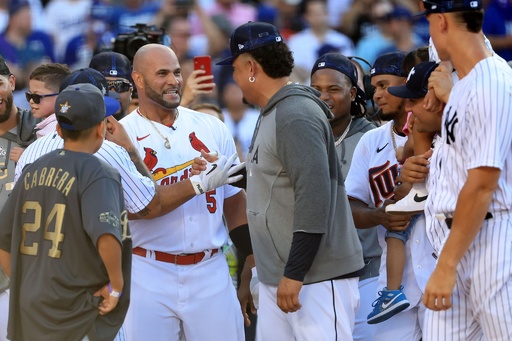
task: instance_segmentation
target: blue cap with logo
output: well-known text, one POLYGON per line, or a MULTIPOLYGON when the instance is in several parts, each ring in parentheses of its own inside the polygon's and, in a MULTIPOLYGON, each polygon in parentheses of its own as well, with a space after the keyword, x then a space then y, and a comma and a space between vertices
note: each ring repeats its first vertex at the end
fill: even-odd
POLYGON ((131 78, 132 68, 130 61, 126 56, 120 53, 108 51, 96 54, 90 61, 89 67, 98 71, 106 77, 117 77, 126 79, 131 82, 131 78))
POLYGON ((388 92, 393 95, 400 98, 408 98, 415 99, 425 97, 428 91, 428 80, 431 74, 436 68, 439 64, 432 62, 422 62, 412 68, 408 76, 406 84, 398 86, 388 87, 388 92))
POLYGON ((73 71, 64 79, 60 87, 59 91, 62 91, 70 85, 82 83, 88 83, 93 85, 97 87, 101 92, 104 96, 104 100, 107 112, 107 116, 114 114, 120 109, 119 94, 113 92, 109 92, 108 85, 106 78, 98 71, 94 69, 90 68, 86 68, 73 71))
POLYGON ((88 129, 100 123, 107 116, 103 95, 99 88, 89 83, 80 83, 70 85, 60 92, 55 103, 55 111, 57 120, 62 128, 72 131, 80 131, 88 129))
POLYGON ((378 57, 370 71, 370 76, 373 77, 379 75, 392 75, 402 77, 406 77, 407 75, 403 69, 402 66, 403 61, 406 57, 406 53, 401 51, 396 51, 394 52, 386 53, 378 57))
POLYGON ((427 15, 433 13, 444 13, 461 11, 472 10, 481 10, 483 7, 482 0, 452 0, 448 1, 444 0, 422 0, 425 10, 417 15, 427 15))
POLYGON ((225 59, 215 64, 218 65, 231 65, 238 56, 242 54, 267 45, 283 42, 283 39, 276 27, 271 24, 263 22, 248 22, 248 23, 241 25, 232 32, 230 40, 230 47, 231 57, 225 59))
POLYGON ((354 64, 345 56, 339 53, 326 53, 317 59, 313 67, 311 73, 311 77, 318 69, 332 69, 337 71, 347 76, 351 81, 352 85, 356 87, 357 91, 357 96, 361 98, 363 102, 366 97, 365 93, 357 86, 358 76, 357 70, 354 64))

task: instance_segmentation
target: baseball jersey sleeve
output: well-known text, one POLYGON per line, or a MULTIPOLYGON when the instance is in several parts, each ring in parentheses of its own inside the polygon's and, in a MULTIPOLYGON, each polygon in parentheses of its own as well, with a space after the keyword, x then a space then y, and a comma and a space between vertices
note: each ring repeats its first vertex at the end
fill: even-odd
POLYGON ((156 193, 156 189, 152 180, 145 176, 139 173, 125 149, 109 141, 104 141, 102 147, 95 155, 119 171, 124 194, 125 205, 127 210, 131 213, 137 213, 144 209, 152 200, 156 193))
POLYGON ((17 194, 19 191, 18 186, 15 186, 14 189, 3 207, 0 211, 0 215, 2 222, 0 225, 0 249, 10 253, 11 251, 11 247, 12 233, 14 222, 15 217, 14 215, 15 211, 17 194))
POLYGON ((370 154, 367 142, 370 135, 366 134, 361 137, 354 151, 352 162, 345 180, 345 184, 347 193, 347 196, 361 201, 369 205, 373 202, 370 197, 368 182, 369 184, 368 168, 369 170, 369 158, 370 154))
POLYGON ((474 93, 469 95, 470 101, 468 104, 468 109, 471 113, 464 116, 467 133, 463 137, 463 144, 469 146, 465 148, 467 164, 465 168, 470 169, 481 167, 490 167, 503 169, 505 163, 505 159, 509 157, 510 153, 510 147, 512 143, 512 119, 510 112, 512 105, 512 85, 505 79, 504 74, 498 74, 493 81, 488 81, 472 90, 474 93))
POLYGON ((121 213, 123 209, 120 205, 120 193, 119 183, 111 178, 104 177, 98 179, 89 185, 82 195, 81 201, 82 205, 82 221, 84 228, 96 246, 98 239, 101 235, 108 233, 114 235, 122 244, 122 230, 121 213))

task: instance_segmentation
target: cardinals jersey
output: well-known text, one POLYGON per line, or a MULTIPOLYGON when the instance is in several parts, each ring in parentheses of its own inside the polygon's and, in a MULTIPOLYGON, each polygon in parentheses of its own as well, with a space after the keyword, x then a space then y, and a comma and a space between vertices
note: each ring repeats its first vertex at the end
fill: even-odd
MULTIPOLYGON (((236 152, 234 141, 226 126, 219 119, 179 106, 179 116, 171 128, 150 120, 142 116, 137 109, 120 121, 143 158, 158 185, 167 185, 190 178, 194 158, 200 156, 200 150, 203 149, 208 152, 217 152, 221 155, 230 156, 236 152), (169 141, 170 149, 165 147, 166 137, 169 141)), ((227 231, 223 222, 224 199, 236 194, 241 190, 231 186, 223 186, 204 194, 193 198, 168 214, 153 219, 132 221, 130 223, 134 246, 174 254, 199 252, 208 249, 219 248, 227 242, 227 231)))
MULTIPOLYGON (((404 145, 406 138, 392 132, 393 120, 375 129, 369 131, 363 135, 355 149, 353 159, 345 183, 348 196, 363 202, 370 207, 381 207, 386 199, 393 199, 394 193, 395 179, 399 172, 399 164, 396 158, 395 143, 397 148, 404 145)), ((410 237, 406 244, 406 263, 403 276, 404 293, 411 304, 410 308, 414 307, 420 302, 422 293, 430 272, 423 270, 427 268, 433 269, 435 260, 431 255, 433 251, 426 237, 424 216, 422 214, 416 222, 410 237)), ((378 291, 386 286, 387 279, 386 272, 386 265, 387 245, 385 241, 386 228, 379 224, 377 230, 379 243, 383 250, 381 262, 378 291)))

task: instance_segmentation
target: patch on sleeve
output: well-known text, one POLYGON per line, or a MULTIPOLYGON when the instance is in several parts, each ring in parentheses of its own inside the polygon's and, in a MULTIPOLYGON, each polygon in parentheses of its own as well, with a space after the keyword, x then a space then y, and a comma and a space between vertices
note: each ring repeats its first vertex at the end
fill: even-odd
POLYGON ((107 224, 111 225, 117 229, 120 229, 121 227, 121 222, 118 215, 117 215, 112 212, 104 212, 100 214, 99 215, 99 221, 103 223, 107 223, 107 224))

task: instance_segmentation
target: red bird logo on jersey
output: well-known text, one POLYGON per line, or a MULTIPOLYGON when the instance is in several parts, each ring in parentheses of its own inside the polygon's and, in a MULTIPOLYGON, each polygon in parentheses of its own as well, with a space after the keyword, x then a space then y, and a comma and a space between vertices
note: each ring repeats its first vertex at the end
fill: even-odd
POLYGON ((189 136, 189 140, 191 144, 191 145, 195 150, 199 152, 202 150, 203 150, 207 153, 211 152, 210 151, 204 144, 203 142, 196 137, 195 132, 191 132, 189 136))
POLYGON ((158 161, 158 157, 156 156, 157 152, 154 150, 150 148, 144 147, 145 154, 144 161, 145 164, 150 171, 154 174, 158 173, 159 172, 166 172, 166 168, 157 168, 157 169, 153 171, 153 168, 157 165, 158 161))

